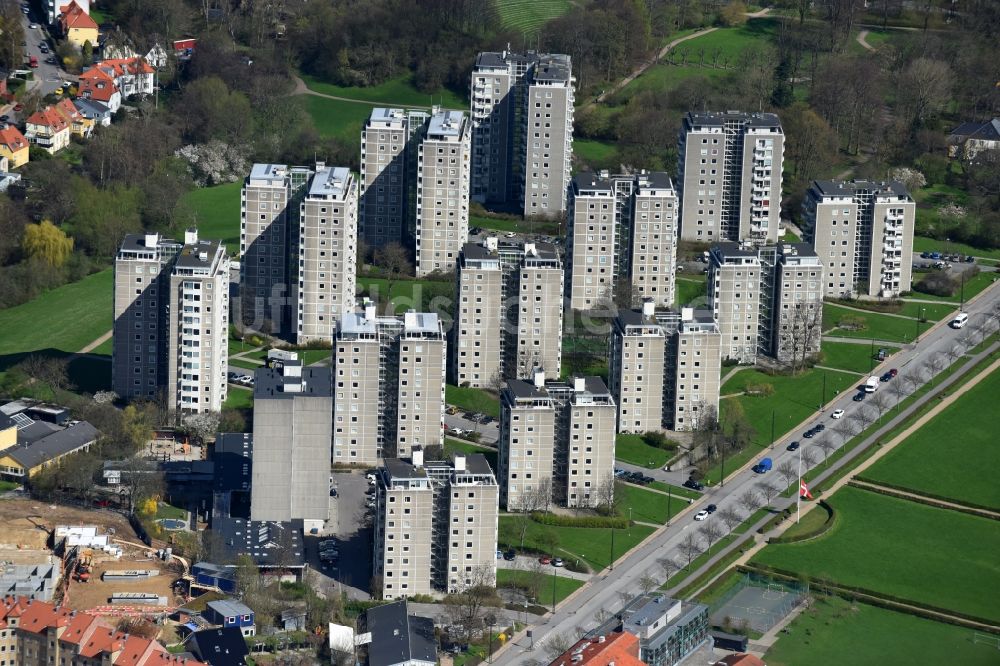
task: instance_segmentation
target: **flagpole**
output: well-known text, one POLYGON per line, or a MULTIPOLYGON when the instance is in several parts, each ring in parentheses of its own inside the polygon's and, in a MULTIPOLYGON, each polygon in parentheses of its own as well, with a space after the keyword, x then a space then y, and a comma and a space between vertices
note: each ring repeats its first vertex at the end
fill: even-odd
POLYGON ((802 493, 802 483, 801 460, 801 446, 798 451, 798 474, 799 486, 797 490, 797 496, 796 511, 797 515, 796 520, 796 524, 798 524, 800 519, 800 509, 802 493))

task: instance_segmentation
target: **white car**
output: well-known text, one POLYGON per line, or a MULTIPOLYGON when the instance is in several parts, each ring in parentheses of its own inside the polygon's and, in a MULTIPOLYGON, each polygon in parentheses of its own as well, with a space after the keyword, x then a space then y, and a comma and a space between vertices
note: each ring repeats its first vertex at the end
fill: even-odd
POLYGON ((694 519, 696 521, 704 521, 709 517, 710 513, 706 510, 702 510, 695 514, 694 519))
POLYGON ((30 29, 35 30, 39 28, 38 24, 35 23, 31 23, 29 26, 30 29))
POLYGON ((845 414, 845 410, 843 409, 837 409, 832 412, 831 417, 834 419, 838 419, 842 418, 845 414))

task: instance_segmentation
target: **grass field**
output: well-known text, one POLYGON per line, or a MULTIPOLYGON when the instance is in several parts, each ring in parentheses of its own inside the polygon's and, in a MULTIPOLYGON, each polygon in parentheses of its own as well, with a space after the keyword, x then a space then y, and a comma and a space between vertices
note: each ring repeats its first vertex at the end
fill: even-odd
POLYGON ((757 555, 754 562, 815 576, 993 620, 1000 619, 1000 609, 992 592, 1000 588, 1000 569, 995 554, 1000 551, 1000 532, 993 521, 845 486, 828 500, 838 513, 837 524, 823 536, 805 543, 770 545, 757 555))
POLYGON ((703 275, 701 279, 685 276, 683 278, 679 277, 675 282, 675 305, 682 306, 705 303, 707 298, 706 280, 703 275))
MULTIPOLYGON (((617 482, 615 490, 619 513, 625 517, 630 517, 635 521, 662 524, 667 521, 667 496, 663 494, 642 488, 617 482)), ((675 498, 671 503, 671 517, 676 514, 682 509, 687 507, 687 503, 675 498)))
POLYGON ((227 391, 227 397, 222 408, 237 409, 248 409, 253 407, 253 391, 249 389, 237 387, 230 385, 227 391))
POLYGON ((1000 389, 1000 372, 994 372, 923 426, 871 467, 864 472, 864 477, 958 500, 1000 509, 1000 488, 994 475, 985 471, 1000 469, 1000 446, 996 445, 993 420, 983 417, 995 410, 1000 389))
POLYGON ((840 337, 882 340, 906 343, 913 339, 916 333, 916 322, 910 319, 848 309, 831 303, 824 303, 823 313, 824 335, 840 337), (838 322, 846 317, 855 318, 864 322, 863 328, 856 330, 846 330, 835 328, 838 322))
POLYGON ((913 251, 916 256, 923 252, 945 252, 950 254, 957 253, 979 257, 985 257, 995 259, 1000 259, 1000 249, 980 249, 966 244, 953 241, 944 241, 924 236, 915 235, 913 241, 913 251))
POLYGON ((963 292, 966 301, 973 297, 995 281, 999 277, 997 273, 993 271, 984 271, 966 281, 964 286, 964 290, 957 290, 953 296, 947 297, 943 297, 935 296, 914 291, 908 296, 912 298, 926 300, 946 301, 957 304, 961 302, 963 292))
POLYGON ((242 181, 193 190, 184 195, 181 201, 195 212, 200 237, 206 239, 222 239, 232 257, 238 255, 240 247, 240 218, 242 181))
MULTIPOLYGON (((538 582, 539 591, 538 598, 533 600, 541 605, 551 605, 553 601, 553 589, 555 593, 555 604, 561 603, 568 596, 584 585, 584 581, 563 576, 553 575, 552 571, 545 570, 544 580, 538 582)), ((536 574, 529 570, 497 568, 497 588, 510 586, 514 583, 529 586, 536 574)), ((558 570, 554 567, 548 567, 554 571, 558 570)))
POLYGON ((616 438, 615 458, 619 460, 650 469, 662 467, 673 454, 665 450, 648 445, 639 434, 619 434, 616 438))
POLYGON ((573 4, 570 0, 495 0, 494 3, 502 25, 506 28, 528 34, 534 34, 545 22, 565 14, 573 4))
MULTIPOLYGON (((580 559, 586 562, 593 570, 598 571, 610 565, 612 539, 614 539, 614 556, 616 560, 652 533, 654 528, 637 524, 626 530, 613 530, 601 528, 561 527, 548 526, 531 521, 525 537, 525 547, 540 552, 547 552, 547 540, 552 534, 557 542, 555 555, 568 559, 580 559)), ((515 522, 516 518, 509 516, 500 516, 499 538, 500 548, 519 546, 520 533, 515 522)))
MULTIPOLYGON (((863 344, 832 342, 822 342, 822 358, 821 365, 853 372, 866 374, 870 371, 872 359, 871 347, 863 344)), ((889 355, 898 352, 898 347, 884 347, 889 355)), ((873 362, 878 365, 877 355, 873 362)))
POLYGON ((498 398, 484 390, 470 387, 460 387, 449 384, 446 387, 446 404, 454 405, 463 410, 482 413, 497 418, 499 414, 500 403, 498 398))
POLYGON ((360 142, 360 132, 364 122, 369 117, 373 107, 371 104, 336 100, 313 96, 304 96, 305 108, 312 118, 317 130, 322 136, 339 138, 352 144, 360 142))
POLYGON ((310 90, 329 95, 399 107, 428 107, 439 105, 445 108, 465 110, 468 106, 465 97, 443 88, 433 93, 425 93, 418 90, 413 84, 412 75, 408 73, 375 86, 365 87, 345 87, 332 84, 308 75, 300 75, 310 90))
POLYGON ((32 301, 0 311, 0 355, 14 354, 45 349, 52 349, 75 353, 111 329, 113 322, 113 271, 108 269, 45 293, 32 301))
MULTIPOLYGON (((949 316, 957 309, 957 306, 934 303, 905 302, 898 314, 900 314, 911 317, 924 319, 928 322, 936 322, 949 316)), ((922 325, 921 330, 926 330, 922 325)))
POLYGON ((765 655, 768 666, 796 666, 804 664, 850 664, 854 666, 882 666, 886 664, 961 664, 965 666, 984 666, 997 664, 998 651, 995 645, 973 643, 973 630, 937 622, 860 603, 853 604, 838 597, 820 597, 781 633, 779 639, 765 655))
POLYGON ((109 338, 93 349, 90 353, 111 357, 113 350, 113 338, 109 338))
POLYGON ((574 139, 573 146, 574 156, 593 170, 604 168, 613 167, 618 157, 617 147, 612 143, 589 139, 574 139))
POLYGON ((454 296, 454 283, 446 281, 420 280, 394 280, 391 284, 388 280, 381 278, 357 277, 358 289, 381 304, 385 301, 387 292, 396 314, 401 314, 411 309, 421 312, 440 312, 451 307, 454 296), (435 304, 440 307, 431 308, 435 304))

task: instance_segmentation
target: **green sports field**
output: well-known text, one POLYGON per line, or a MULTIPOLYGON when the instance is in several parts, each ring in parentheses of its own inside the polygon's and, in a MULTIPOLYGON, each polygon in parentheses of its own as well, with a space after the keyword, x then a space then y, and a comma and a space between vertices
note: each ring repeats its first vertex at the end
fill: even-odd
POLYGON ((495 0, 495 5, 503 27, 527 34, 534 34, 546 22, 567 12, 573 4, 570 0, 495 0))
POLYGON ((939 509, 846 486, 828 500, 838 514, 835 526, 821 537, 802 543, 770 545, 754 557, 753 562, 891 595, 992 620, 1000 620, 1000 608, 997 604, 995 591, 1000 588, 1000 563, 995 556, 1000 550, 1000 534, 996 522, 950 510, 939 509))
POLYGON ((1000 470, 1000 452, 992 419, 985 416, 995 411, 1000 390, 1000 372, 993 372, 862 474, 866 479, 888 483, 964 502, 1000 509, 1000 486, 991 470, 1000 470))

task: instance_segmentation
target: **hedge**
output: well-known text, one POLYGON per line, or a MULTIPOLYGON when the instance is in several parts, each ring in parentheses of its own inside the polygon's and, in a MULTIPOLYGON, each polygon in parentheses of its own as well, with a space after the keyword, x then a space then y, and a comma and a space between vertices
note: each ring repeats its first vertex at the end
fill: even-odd
MULTIPOLYGON (((852 481, 857 481, 907 493, 918 496, 914 497, 908 496, 904 498, 915 502, 927 504, 936 508, 941 508, 940 504, 928 502, 921 502, 921 497, 931 500, 937 500, 954 505, 946 508, 1000 521, 1000 516, 996 515, 998 508, 956 500, 948 497, 878 480, 872 479, 862 476, 857 476, 848 484, 872 492, 879 492, 878 489, 856 485, 852 481), (990 512, 985 514, 980 511, 990 512)), ((897 496, 890 493, 882 493, 888 495, 897 496)))
POLYGON ((818 505, 827 512, 827 518, 821 526, 813 530, 794 536, 781 536, 772 538, 767 541, 770 544, 794 543, 812 539, 822 535, 828 531, 833 525, 836 516, 833 508, 824 500, 819 500, 818 505))
POLYGON ((627 518, 599 516, 568 516, 537 512, 531 512, 531 519, 539 524, 557 527, 606 528, 625 529, 630 526, 630 522, 627 518))

